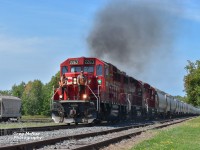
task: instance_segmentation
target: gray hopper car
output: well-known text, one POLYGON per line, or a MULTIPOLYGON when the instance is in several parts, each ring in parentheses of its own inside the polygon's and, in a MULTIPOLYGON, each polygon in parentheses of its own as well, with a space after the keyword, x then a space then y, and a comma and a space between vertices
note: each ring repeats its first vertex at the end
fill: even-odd
POLYGON ((0 96, 0 121, 6 121, 10 120, 15 119, 15 120, 20 118, 21 116, 21 99, 18 98, 13 96, 0 96))

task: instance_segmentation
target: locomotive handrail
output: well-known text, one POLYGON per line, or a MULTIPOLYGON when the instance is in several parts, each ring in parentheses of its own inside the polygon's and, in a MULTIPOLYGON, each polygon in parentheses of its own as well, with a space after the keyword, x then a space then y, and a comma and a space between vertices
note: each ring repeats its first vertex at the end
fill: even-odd
POLYGON ((55 89, 53 85, 53 91, 54 93, 52 97, 51 98, 50 105, 50 109, 52 109, 53 99, 53 98, 56 94, 58 90, 58 87, 55 93, 54 90, 55 89))
POLYGON ((131 103, 129 97, 129 96, 133 94, 127 94, 128 96, 127 95, 127 100, 129 104, 129 108, 128 108, 130 112, 131 108, 131 103))
POLYGON ((122 94, 126 95, 126 99, 128 103, 128 111, 132 110, 131 109, 131 103, 129 97, 129 96, 133 94, 124 93, 120 93, 120 95, 124 95, 122 94))
POLYGON ((148 112, 149 112, 149 108, 148 103, 149 98, 146 98, 145 100, 145 104, 147 111, 148 112))
POLYGON ((98 95, 99 107, 100 109, 100 94, 99 96, 100 92, 100 89, 101 85, 98 85, 98 95))
POLYGON ((55 93, 54 91, 54 95, 50 98, 53 100, 53 98, 56 94, 58 90, 58 88, 55 93))
POLYGON ((98 98, 89 86, 90 85, 86 85, 88 88, 90 90, 97 100, 97 111, 99 111, 99 99, 98 98))

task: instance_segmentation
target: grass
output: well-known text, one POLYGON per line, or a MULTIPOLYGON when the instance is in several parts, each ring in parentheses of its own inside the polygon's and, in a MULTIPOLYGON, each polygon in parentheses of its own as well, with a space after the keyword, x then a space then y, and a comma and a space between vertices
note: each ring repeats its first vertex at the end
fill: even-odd
POLYGON ((200 117, 199 117, 186 122, 185 122, 181 125, 176 127, 165 130, 156 130, 153 132, 158 132, 155 137, 152 138, 148 140, 142 142, 131 149, 132 150, 200 150, 200 117))
POLYGON ((51 119, 51 116, 47 116, 39 115, 35 115, 33 116, 22 116, 22 119, 26 120, 27 118, 27 120, 34 119, 51 119))
MULTIPOLYGON (((21 121, 17 122, 0 122, 0 129, 18 128, 36 127, 41 126, 48 126, 59 125, 55 123, 51 120, 51 117, 43 116, 39 115, 37 116, 22 116, 21 120, 24 121, 29 121, 30 119, 30 122, 19 122, 21 121), (32 121, 36 120, 34 121, 40 121, 38 122, 31 122, 32 119, 32 121)), ((63 122, 62 124, 64 124, 63 122)))

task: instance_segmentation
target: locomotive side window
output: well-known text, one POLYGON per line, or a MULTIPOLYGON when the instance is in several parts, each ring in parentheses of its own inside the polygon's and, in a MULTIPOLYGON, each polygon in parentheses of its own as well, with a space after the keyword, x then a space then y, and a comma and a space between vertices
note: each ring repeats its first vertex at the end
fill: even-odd
POLYGON ((106 76, 110 75, 109 74, 109 68, 107 67, 106 66, 105 71, 106 76))
POLYGON ((113 79, 116 81, 121 82, 121 75, 118 73, 114 72, 113 75, 113 79))
POLYGON ((124 76, 124 83, 127 84, 128 84, 128 77, 124 76))
POLYGON ((96 66, 96 75, 99 76, 103 75, 103 69, 102 64, 101 66, 100 64, 96 66))
POLYGON ((79 66, 71 66, 71 72, 81 72, 81 67, 79 66))
POLYGON ((68 71, 68 67, 67 66, 63 66, 62 69, 62 74, 69 72, 68 71))
POLYGON ((86 72, 93 73, 94 71, 94 66, 85 66, 84 68, 84 72, 86 72))
POLYGON ((137 92, 138 96, 142 96, 142 89, 140 88, 139 87, 137 92))

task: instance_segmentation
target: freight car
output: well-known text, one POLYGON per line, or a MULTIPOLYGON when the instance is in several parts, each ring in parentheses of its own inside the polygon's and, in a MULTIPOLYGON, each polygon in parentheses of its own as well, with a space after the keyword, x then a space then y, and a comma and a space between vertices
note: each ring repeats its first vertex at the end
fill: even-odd
POLYGON ((96 122, 104 120, 109 121, 113 121, 133 119, 140 119, 164 117, 171 117, 187 115, 200 115, 200 110, 188 104, 182 102, 176 99, 172 96, 153 87, 147 83, 145 83, 127 75, 112 64, 108 63, 97 58, 91 58, 81 57, 79 58, 70 58, 61 63, 60 68, 60 75, 63 76, 64 75, 66 79, 66 84, 64 88, 58 88, 54 90, 54 93, 51 106, 52 106, 52 117, 55 122, 78 123, 86 122, 87 123, 96 122), (79 93, 79 86, 77 83, 78 79, 77 78, 81 71, 83 71, 87 82, 83 93, 79 93))
POLYGON ((10 119, 14 119, 16 120, 20 118, 21 116, 21 99, 17 98, 18 97, 8 96, 0 96, 0 121, 8 121, 10 119))

